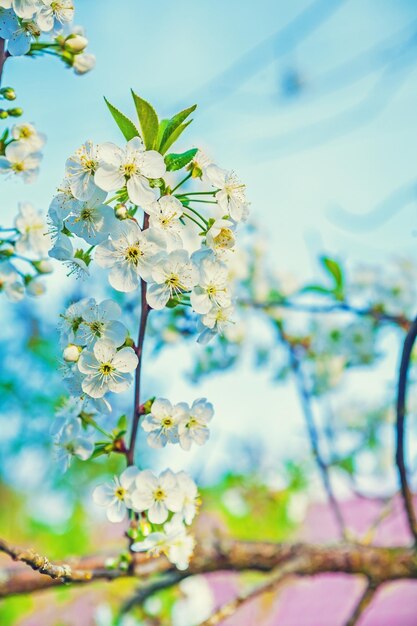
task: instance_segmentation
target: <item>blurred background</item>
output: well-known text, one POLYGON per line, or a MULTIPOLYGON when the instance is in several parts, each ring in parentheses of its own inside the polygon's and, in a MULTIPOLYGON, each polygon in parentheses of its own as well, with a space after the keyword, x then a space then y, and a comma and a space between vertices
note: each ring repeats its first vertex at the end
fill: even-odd
MULTIPOLYGON (((1 180, 0 224, 11 223, 20 201, 28 201, 45 212, 63 176, 66 158, 85 140, 121 142, 102 98, 106 96, 124 112, 132 114, 130 87, 152 103, 163 118, 197 102, 198 108, 181 146, 203 148, 220 166, 235 170, 247 185, 251 211, 246 260, 259 266, 280 285, 315 282, 322 271, 318 259, 321 253, 342 260, 348 271, 365 263, 380 266, 384 277, 395 267, 400 280, 406 277, 412 290, 416 258, 417 126, 417 5, 410 0, 328 0, 193 2, 77 0, 75 24, 83 25, 98 63, 93 73, 77 78, 54 59, 12 59, 6 63, 3 83, 14 86, 27 119, 48 135, 40 176, 34 185, 1 180)), ((188 469, 203 486, 202 526, 220 525, 239 538, 278 540, 297 537, 330 540, 338 534, 311 456, 302 410, 294 383, 287 374, 273 333, 263 319, 242 313, 235 335, 221 346, 205 349, 195 344, 195 336, 180 342, 181 332, 166 333, 171 314, 156 315, 146 349, 143 397, 164 396, 175 402, 206 396, 217 409, 206 453, 140 449, 141 462, 155 469, 188 469)), ((70 301, 91 293, 91 284, 69 279, 58 265, 44 296, 14 305, 0 299, 0 338, 2 361, 0 368, 0 534, 16 542, 32 544, 52 558, 94 551, 100 543, 117 546, 123 529, 108 524, 91 502, 91 490, 104 474, 120 471, 120 459, 86 464, 76 460, 65 477, 54 472, 50 427, 54 410, 65 392, 59 375, 58 315, 70 301)), ((388 503, 379 540, 401 542, 405 532, 400 507, 394 498, 397 477, 393 468, 392 407, 401 330, 379 332, 360 360, 320 397, 317 419, 324 430, 330 412, 337 431, 323 447, 339 446, 334 469, 334 487, 351 527, 362 533, 388 503)), ((129 587, 126 582, 86 591, 61 589, 35 598, 14 598, 0 604, 0 625, 110 625, 129 587)), ((318 600, 317 588, 304 589, 303 613, 294 612, 295 601, 268 599, 255 616, 259 623, 308 626, 341 625, 351 605, 355 582, 333 579, 318 584, 335 585, 320 623, 301 616, 318 600)), ((205 596, 207 605, 236 591, 236 580, 220 576, 212 582, 165 597, 148 607, 149 615, 168 610, 175 626, 197 624, 189 597, 205 596)), ((367 624, 417 624, 416 589, 410 582, 390 602, 383 598, 367 624), (399 622, 386 621, 394 605, 399 622)), ((93 274, 95 298, 110 295, 102 274, 96 269, 93 274)), ((125 321, 136 335, 133 300, 125 301, 125 321)), ((129 392, 120 397, 119 415, 130 407, 131 398, 129 392)), ((250 613, 229 624, 253 624, 255 613, 250 613)), ((408 313, 415 314, 417 300, 410 299, 408 313)), ((410 427, 412 452, 416 451, 413 423, 410 427)))

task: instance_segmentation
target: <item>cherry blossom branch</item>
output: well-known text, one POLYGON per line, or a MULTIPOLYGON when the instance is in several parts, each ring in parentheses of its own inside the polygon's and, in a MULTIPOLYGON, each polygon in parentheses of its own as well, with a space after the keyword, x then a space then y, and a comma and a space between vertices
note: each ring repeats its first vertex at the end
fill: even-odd
POLYGON ((338 312, 345 312, 362 317, 370 317, 376 321, 381 322, 393 323, 407 330, 409 329, 411 322, 406 316, 400 315, 392 315, 373 308, 356 308, 350 305, 346 302, 335 302, 323 305, 318 305, 310 304, 288 300, 282 300, 262 302, 258 302, 249 300, 242 299, 238 302, 243 306, 266 310, 270 308, 278 307, 287 308, 295 311, 313 314, 324 314, 338 312))
MULTIPOLYGON (((146 298, 147 284, 141 277, 141 311, 139 327, 138 340, 135 349, 138 359, 138 363, 135 374, 135 382, 134 401, 132 427, 130 442, 126 455, 128 465, 133 465, 136 441, 141 413, 140 408, 141 371, 143 350, 146 328, 147 320, 150 309, 146 298)), ((147 229, 149 225, 149 217, 145 212, 143 224, 143 230, 147 229)))
POLYGON ((413 347, 417 337, 417 317, 412 324, 405 338, 403 348, 399 372, 397 400, 396 437, 396 463, 398 470, 400 481, 403 501, 410 531, 417 545, 417 523, 416 514, 413 506, 412 495, 408 482, 405 461, 405 453, 404 444, 405 434, 406 402, 408 373, 413 347))
POLYGON ((287 340, 284 333, 280 330, 280 335, 289 352, 290 362, 291 368, 294 374, 309 437, 312 452, 321 476, 322 482, 328 497, 329 503, 333 512, 342 538, 346 538, 346 531, 344 519, 338 502, 333 491, 328 465, 324 460, 321 455, 319 443, 319 438, 311 405, 311 395, 307 387, 300 362, 297 355, 295 347, 287 340))
MULTIPOLYGON (((270 572, 285 567, 291 562, 297 561, 297 565, 291 573, 300 576, 311 576, 323 573, 342 573, 354 575, 364 575, 376 585, 395 580, 417 579, 417 561, 415 547, 394 547, 366 546, 358 544, 342 544, 322 546, 305 543, 294 543, 248 542, 229 540, 223 540, 212 543, 201 541, 187 571, 183 572, 183 577, 218 571, 251 571, 270 572)), ((84 576, 64 581, 73 584, 88 584, 97 580, 111 580, 124 577, 136 578, 148 582, 150 576, 163 575, 175 571, 171 563, 164 557, 150 558, 144 554, 136 553, 132 556, 134 563, 132 570, 110 569, 106 567, 108 556, 92 556, 72 561, 72 572, 82 572, 84 576)), ((46 576, 23 568, 12 568, 2 571, 0 586, 0 597, 35 592, 64 584, 63 578, 53 578, 45 571, 46 576)))
POLYGON ((378 585, 375 585, 371 580, 367 585, 357 604, 354 609, 352 614, 344 626, 356 626, 359 620, 372 601, 378 588, 378 585))
POLYGON ((0 540, 0 551, 10 556, 13 560, 22 562, 30 566, 32 569, 48 576, 54 580, 59 580, 62 582, 85 582, 91 579, 90 571, 74 570, 67 564, 55 564, 49 561, 46 557, 39 554, 31 549, 25 549, 12 545, 1 539, 0 540))

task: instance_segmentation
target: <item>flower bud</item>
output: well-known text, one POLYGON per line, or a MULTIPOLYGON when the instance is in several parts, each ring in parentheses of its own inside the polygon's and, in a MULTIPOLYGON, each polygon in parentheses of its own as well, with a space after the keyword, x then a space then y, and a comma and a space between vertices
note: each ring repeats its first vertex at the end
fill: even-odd
POLYGON ((95 56, 91 54, 86 53, 82 53, 75 56, 73 62, 73 66, 75 73, 81 75, 86 73, 93 69, 95 65, 95 56))
POLYGON ((19 107, 15 107, 15 108, 8 109, 8 115, 12 117, 20 117, 23 113, 23 109, 19 107))
POLYGON ((46 290, 45 285, 40 281, 35 279, 31 279, 27 284, 27 293, 32 296, 36 296, 34 297, 40 296, 44 294, 46 290))
POLYGON ((38 273, 43 274, 48 274, 52 272, 53 268, 52 263, 48 260, 44 259, 40 261, 35 261, 34 260, 33 265, 38 272, 38 273))
POLYGON ((9 115, 8 111, 4 110, 5 109, 0 109, 0 119, 7 119, 9 115))
POLYGON ((152 527, 150 523, 145 519, 142 518, 139 523, 139 528, 141 532, 144 537, 148 536, 152 531, 152 527))
POLYGON ((16 94, 13 88, 9 87, 5 87, 0 90, 0 95, 5 99, 11 101, 16 99, 16 94))
POLYGON ((79 358, 81 352, 80 347, 73 344, 68 344, 68 346, 64 349, 63 353, 63 357, 66 362, 73 363, 77 362, 79 358))
POLYGON ((128 214, 128 212, 126 206, 123 204, 118 204, 115 210, 115 215, 118 219, 123 220, 127 218, 128 214))
POLYGON ((77 34, 71 35, 65 40, 65 47, 71 51, 71 52, 78 53, 82 52, 88 45, 88 40, 84 36, 77 34))

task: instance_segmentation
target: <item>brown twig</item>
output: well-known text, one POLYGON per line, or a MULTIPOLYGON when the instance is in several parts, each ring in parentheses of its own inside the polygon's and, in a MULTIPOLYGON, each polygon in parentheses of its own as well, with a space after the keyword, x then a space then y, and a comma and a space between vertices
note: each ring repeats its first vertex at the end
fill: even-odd
POLYGON ((246 591, 241 593, 235 598, 214 611, 211 616, 198 626, 216 626, 226 619, 234 615, 239 608, 244 604, 268 592, 276 591, 282 582, 286 580, 299 570, 303 561, 291 561, 275 572, 264 582, 246 591))
POLYGON ((8 55, 6 51, 5 50, 5 40, 1 38, 0 39, 0 84, 1 86, 2 72, 3 74, 4 65, 8 57, 8 55))
POLYGON ((373 599, 377 590, 378 586, 373 583, 374 582, 369 582, 366 587, 357 604, 354 609, 352 614, 344 626, 356 626, 359 620, 373 599))
POLYGON ((404 341, 399 373, 396 414, 396 463, 399 475, 401 487, 401 491, 409 528, 416 544, 417 544, 417 523, 416 514, 414 510, 411 491, 408 483, 406 466, 405 461, 405 449, 404 445, 405 435, 406 403, 408 373, 413 347, 417 337, 417 317, 411 325, 404 341))

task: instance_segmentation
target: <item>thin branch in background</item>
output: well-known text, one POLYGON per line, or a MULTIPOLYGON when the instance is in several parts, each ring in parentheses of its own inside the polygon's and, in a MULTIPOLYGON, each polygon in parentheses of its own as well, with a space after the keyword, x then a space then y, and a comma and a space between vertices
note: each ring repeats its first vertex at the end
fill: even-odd
POLYGON ((405 430, 406 404, 408 373, 413 347, 417 337, 417 317, 412 324, 406 336, 403 347, 399 372, 396 414, 396 456, 395 458, 401 485, 401 491, 409 528, 416 544, 417 544, 417 522, 416 515, 413 504, 413 497, 408 483, 406 466, 405 461, 405 430))
POLYGON ((294 346, 286 340, 285 336, 281 333, 282 338, 289 351, 290 365, 295 377, 296 384, 306 424, 311 447, 313 455, 320 473, 323 484, 341 536, 342 538, 346 539, 347 535, 345 523, 339 504, 336 498, 332 487, 329 469, 320 452, 319 437, 312 408, 312 400, 311 395, 304 377, 304 374, 294 346))
POLYGON ((153 595, 158 592, 171 587, 177 584, 182 580, 190 575, 187 571, 172 571, 174 572, 169 572, 156 580, 152 580, 141 585, 130 598, 125 601, 121 608, 120 613, 123 614, 127 613, 137 606, 143 605, 146 600, 153 595))
POLYGON ((250 78, 282 56, 295 49, 305 38, 313 33, 318 28, 343 4, 345 0, 318 0, 311 3, 288 24, 256 45, 230 65, 227 69, 196 90, 191 96, 191 100, 198 100, 205 110, 231 94, 235 91, 250 78))
POLYGON ((373 599, 378 588, 378 586, 371 582, 369 582, 365 590, 361 596, 358 603, 355 607, 352 614, 344 626, 356 626, 359 620, 362 616, 366 610, 373 599))
POLYGON ((265 593, 277 591, 280 584, 285 581, 297 572, 302 564, 302 559, 295 559, 282 567, 274 573, 264 582, 251 589, 240 594, 234 599, 214 611, 211 616, 198 626, 216 626, 226 619, 235 614, 241 606, 265 593))

